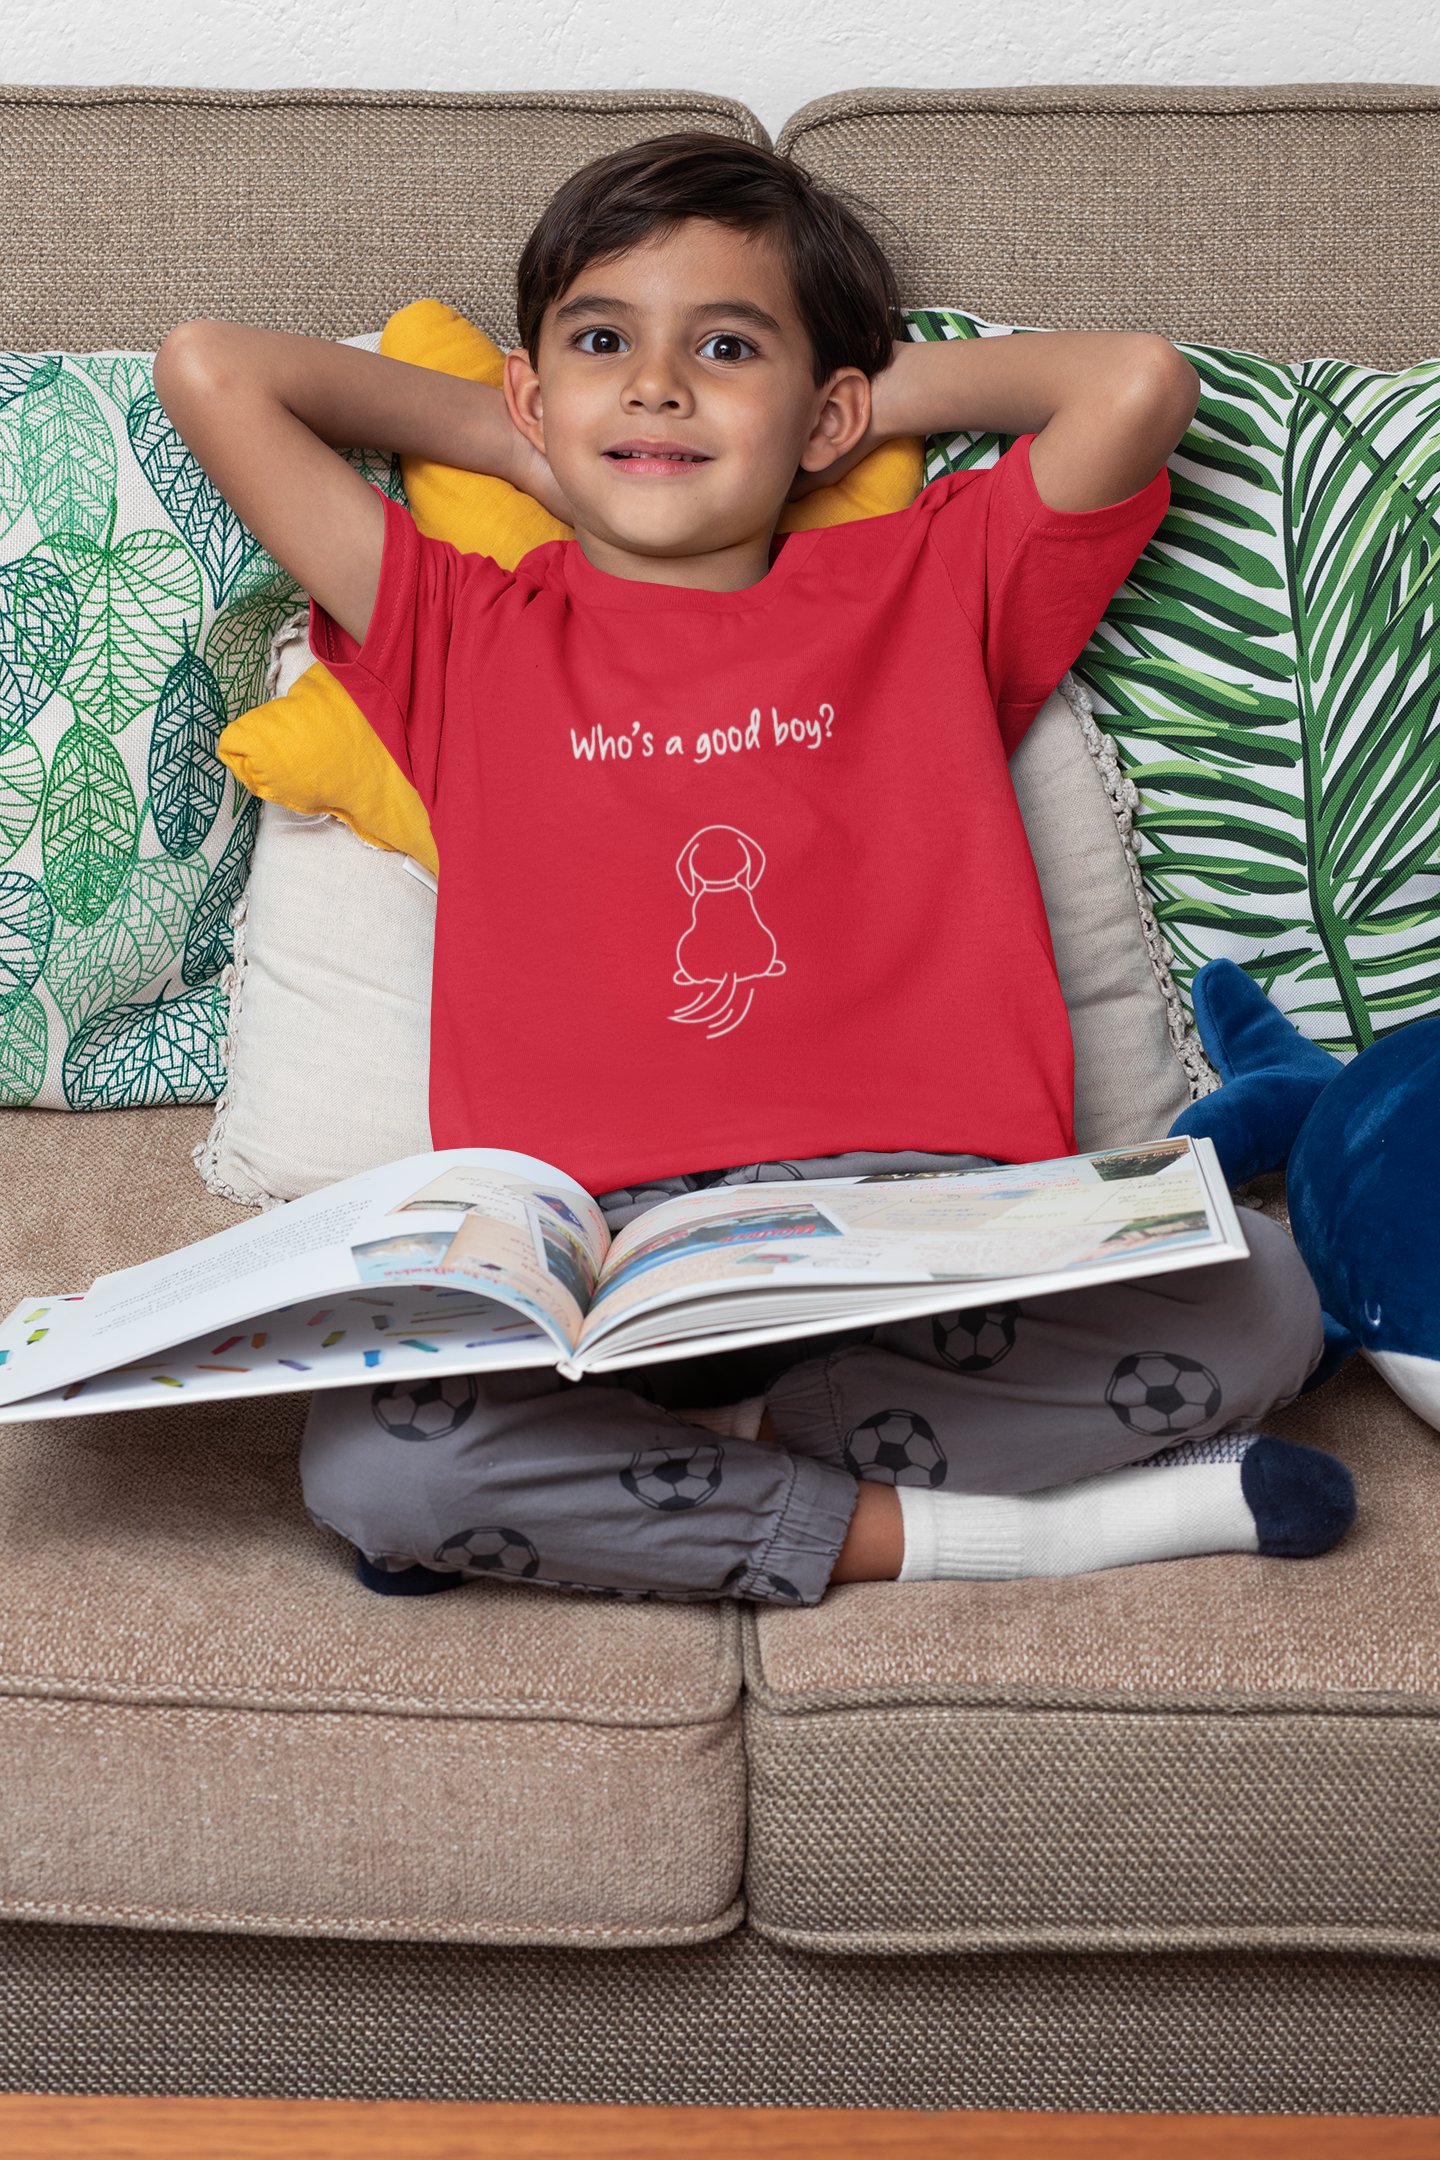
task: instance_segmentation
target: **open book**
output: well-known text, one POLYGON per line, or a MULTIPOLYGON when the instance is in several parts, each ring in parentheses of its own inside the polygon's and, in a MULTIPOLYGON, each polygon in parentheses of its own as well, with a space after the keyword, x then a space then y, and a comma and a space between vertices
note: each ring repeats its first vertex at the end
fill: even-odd
POLYGON ((1179 1138, 1044 1163, 978 1170, 712 1188, 666 1201, 611 1240, 597 1203, 567 1176, 532 1158, 499 1151, 457 1150, 412 1158, 342 1182, 152 1262, 100 1277, 85 1295, 27 1298, 0 1328, 0 1422, 371 1382, 395 1385, 398 1414, 410 1383, 510 1368, 552 1366, 568 1377, 927 1314, 962 1312, 963 1328, 1007 1300, 1240 1258, 1248 1251, 1210 1141, 1179 1138))

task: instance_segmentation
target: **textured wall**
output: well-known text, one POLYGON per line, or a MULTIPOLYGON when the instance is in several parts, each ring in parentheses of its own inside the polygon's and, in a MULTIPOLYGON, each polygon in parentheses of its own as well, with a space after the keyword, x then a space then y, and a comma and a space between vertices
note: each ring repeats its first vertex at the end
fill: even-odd
POLYGON ((1348 80, 1433 83, 1440 79, 1440 13, 1430 0, 1313 0, 1303 11, 1294 0, 1020 0, 970 9, 939 0, 675 0, 376 0, 96 0, 5 0, 0 75, 11 82, 137 82, 240 87, 355 86, 457 89, 677 86, 730 94, 747 102, 774 134, 790 112, 814 96, 865 84, 943 86, 1094 82, 1221 84, 1348 80))

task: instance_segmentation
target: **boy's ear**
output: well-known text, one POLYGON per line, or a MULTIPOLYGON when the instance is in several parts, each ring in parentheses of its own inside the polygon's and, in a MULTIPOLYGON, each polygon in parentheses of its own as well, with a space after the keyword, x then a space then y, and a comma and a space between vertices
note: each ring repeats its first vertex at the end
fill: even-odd
POLYGON ((543 405, 539 378, 524 347, 506 353, 502 388, 508 410, 514 425, 540 454, 544 455, 543 405))
POLYGON ((825 386, 820 411, 799 462, 802 470, 821 472, 853 450, 869 430, 871 415, 871 387, 869 379, 857 367, 838 370, 825 386))

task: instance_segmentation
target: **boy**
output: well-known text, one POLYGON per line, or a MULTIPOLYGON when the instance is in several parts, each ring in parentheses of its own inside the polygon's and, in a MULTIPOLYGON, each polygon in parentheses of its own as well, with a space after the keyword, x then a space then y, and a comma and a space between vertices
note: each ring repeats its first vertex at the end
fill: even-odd
MULTIPOLYGON (((181 433, 252 530, 314 596, 312 646, 350 691, 429 808, 442 863, 435 955, 431 1106, 434 1145, 500 1145, 558 1161, 603 1200, 613 1225, 695 1183, 1042 1158, 1072 1151, 1070 1034, 1007 760, 1165 511, 1165 460, 1195 410, 1194 372, 1162 339, 1101 334, 896 346, 894 276, 866 228, 784 159, 719 137, 665 137, 598 161, 561 187, 519 265, 520 343, 500 393, 326 343, 202 322, 174 333, 157 361, 156 386, 181 433), (537 549, 514 572, 425 540, 325 446, 361 441, 512 479, 574 523, 576 542, 537 549), (773 542, 786 494, 832 479, 889 436, 984 428, 1021 438, 995 470, 938 481, 903 514, 773 542)), ((309 1507, 359 1547, 361 1578, 381 1592, 417 1594, 461 1581, 474 1530, 504 1526, 535 1580, 632 1594, 813 1603, 832 1580, 1058 1573, 1207 1550, 1314 1553, 1336 1542, 1354 1514, 1348 1473, 1331 1459, 1256 1433, 1267 1410, 1297 1394, 1322 1349, 1318 1301, 1290 1241, 1252 1215, 1249 1261, 1025 1303, 998 1316, 1002 1354, 977 1371, 928 1320, 641 1374, 632 1388, 496 1375, 458 1432, 418 1448, 397 1442, 351 1402, 314 1419, 302 1462, 309 1507), (1211 1374, 1211 1412, 1162 1471, 1128 1468, 1148 1447, 1106 1395, 1120 1362, 1145 1351, 1186 1356, 1211 1374), (856 1435, 897 1405, 928 1423, 944 1460, 941 1487, 884 1481, 856 1435), (654 1505, 649 1468, 703 1467, 704 1508, 654 1505)))

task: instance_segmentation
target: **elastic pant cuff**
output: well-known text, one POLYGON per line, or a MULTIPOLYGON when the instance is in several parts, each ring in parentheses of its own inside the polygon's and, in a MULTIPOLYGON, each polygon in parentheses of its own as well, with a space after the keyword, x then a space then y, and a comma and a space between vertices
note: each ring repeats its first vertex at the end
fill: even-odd
POLYGON ((795 1476, 768 1547, 737 1588, 737 1595, 776 1602, 814 1605, 825 1594, 858 1497, 858 1482, 849 1474, 807 1457, 792 1457, 795 1476))

